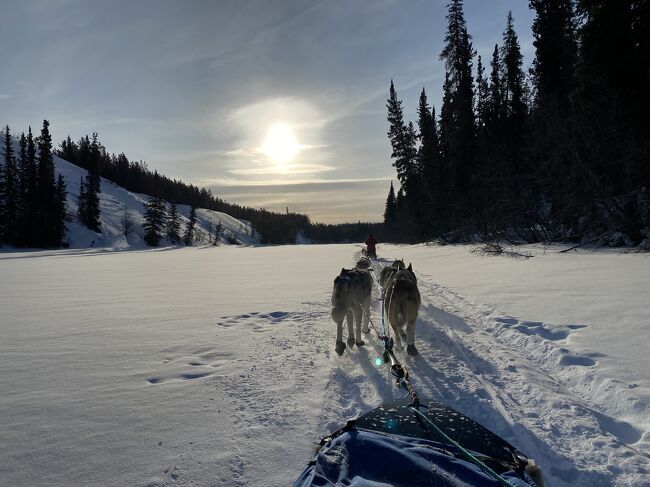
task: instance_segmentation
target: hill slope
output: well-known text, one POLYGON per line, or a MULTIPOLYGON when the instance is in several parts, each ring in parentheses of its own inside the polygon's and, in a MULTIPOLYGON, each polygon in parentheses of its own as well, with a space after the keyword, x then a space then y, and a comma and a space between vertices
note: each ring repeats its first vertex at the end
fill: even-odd
MULTIPOLYGON (((117 248, 136 247, 144 247, 143 232, 141 226, 145 211, 144 205, 148 199, 148 195, 133 193, 102 177, 100 198, 101 218, 101 233, 96 233, 86 228, 77 221, 68 222, 66 239, 71 248, 98 247, 113 247, 117 248), (127 236, 123 234, 121 222, 125 209, 129 212, 133 225, 127 236)), ((221 239, 222 243, 256 244, 258 239, 251 237, 250 223, 236 219, 227 214, 206 209, 197 209, 197 228, 199 235, 204 234, 204 239, 199 238, 195 245, 207 244, 208 226, 221 223, 225 234, 221 239)), ((54 158, 57 175, 61 174, 65 177, 68 193, 67 203, 70 213, 76 214, 79 193, 80 179, 86 176, 87 171, 56 156, 54 158)), ((189 205, 177 205, 182 222, 181 228, 184 229, 189 217, 190 209, 189 205)), ((163 239, 162 245, 170 244, 169 240, 163 239)))
MULTIPOLYGON (((65 242, 72 248, 100 247, 121 249, 146 247, 143 237, 142 224, 145 212, 145 204, 149 196, 145 194, 133 193, 105 178, 101 178, 100 211, 101 232, 95 232, 82 225, 76 217, 78 205, 80 182, 87 174, 86 170, 54 155, 54 160, 56 175, 63 175, 67 188, 67 206, 71 221, 67 222, 65 242), (132 224, 127 236, 124 235, 122 221, 126 211, 132 224)), ((249 245, 259 243, 259 236, 251 236, 252 230, 250 222, 237 219, 225 213, 197 207, 196 238, 194 245, 208 245, 209 226, 215 227, 220 224, 223 229, 219 244, 238 244, 249 245)), ((181 233, 183 232, 189 219, 190 205, 177 205, 181 221, 181 233)), ((13 137, 14 153, 18 155, 19 149, 18 141, 13 137)), ((166 238, 162 238, 161 246, 173 244, 166 238)), ((0 147, 0 153, 4 152, 0 147)))

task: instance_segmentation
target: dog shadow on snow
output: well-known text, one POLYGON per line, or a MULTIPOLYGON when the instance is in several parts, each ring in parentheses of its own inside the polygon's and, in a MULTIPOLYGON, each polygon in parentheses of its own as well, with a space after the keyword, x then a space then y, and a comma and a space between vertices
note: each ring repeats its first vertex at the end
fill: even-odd
POLYGON ((428 304, 422 307, 417 323, 416 334, 416 343, 424 354, 412 358, 403 353, 398 353, 398 359, 404 363, 410 372, 411 379, 424 404, 428 400, 436 400, 448 405, 473 418, 517 447, 537 460, 544 471, 549 475, 569 483, 579 480, 593 486, 605 486, 611 484, 611 478, 599 472, 585 471, 578 468, 574 460, 554 450, 553 446, 548 444, 520 422, 516 421, 512 424, 506 419, 495 404, 490 392, 479 381, 480 386, 469 391, 467 387, 467 374, 488 375, 501 373, 496 366, 454 339, 445 331, 443 325, 455 331, 468 334, 474 331, 463 318, 428 304))

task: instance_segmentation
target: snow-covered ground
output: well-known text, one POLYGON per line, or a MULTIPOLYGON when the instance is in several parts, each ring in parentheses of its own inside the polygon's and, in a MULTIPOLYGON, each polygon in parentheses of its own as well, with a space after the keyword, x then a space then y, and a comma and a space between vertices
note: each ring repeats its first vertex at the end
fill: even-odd
MULTIPOLYGON (((231 247, 112 251, 98 249, 0 253, 0 485, 248 485, 261 486, 290 485, 312 455, 314 443, 346 420, 399 395, 385 366, 374 365, 381 348, 371 335, 365 347, 347 350, 342 358, 334 353, 335 327, 328 314, 332 281, 342 266, 351 267, 359 256, 359 245, 305 245, 277 247, 231 247)), ((400 256, 413 263, 423 299, 415 337, 420 357, 402 356, 421 395, 445 402, 483 423, 539 462, 550 486, 641 486, 650 484, 650 365, 648 354, 650 256, 605 251, 558 254, 558 248, 527 247, 536 257, 526 260, 476 256, 465 247, 380 246, 381 265, 400 256)), ((374 305, 373 318, 379 321, 379 307, 374 305)))

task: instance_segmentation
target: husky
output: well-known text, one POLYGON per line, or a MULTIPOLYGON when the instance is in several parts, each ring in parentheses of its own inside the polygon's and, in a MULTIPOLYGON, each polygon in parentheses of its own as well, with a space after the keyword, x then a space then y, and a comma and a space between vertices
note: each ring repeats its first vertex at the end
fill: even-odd
POLYGON ((337 326, 336 352, 341 356, 346 347, 342 337, 343 333, 343 322, 347 317, 348 335, 347 345, 351 347, 355 345, 360 346, 366 345, 361 336, 362 314, 366 313, 363 318, 364 324, 364 331, 368 330, 368 326, 372 285, 372 276, 368 270, 359 268, 349 269, 343 268, 334 281, 333 290, 331 301, 332 305, 331 315, 337 326))
POLYGON ((365 255, 363 255, 357 262, 355 268, 360 269, 370 269, 372 266, 371 261, 369 257, 365 255))
POLYGON ((396 349, 403 350, 401 339, 406 338, 408 354, 414 356, 419 354, 415 346, 415 326, 421 300, 419 291, 417 285, 417 280, 412 268, 411 263, 407 268, 394 271, 385 288, 385 295, 384 304, 386 313, 390 324, 394 332, 396 349), (406 332, 402 329, 406 324, 406 332))
POLYGON ((381 271, 379 279, 379 283, 382 289, 386 289, 392 279, 397 272, 406 268, 403 259, 398 259, 400 260, 396 260, 389 266, 384 267, 381 271))

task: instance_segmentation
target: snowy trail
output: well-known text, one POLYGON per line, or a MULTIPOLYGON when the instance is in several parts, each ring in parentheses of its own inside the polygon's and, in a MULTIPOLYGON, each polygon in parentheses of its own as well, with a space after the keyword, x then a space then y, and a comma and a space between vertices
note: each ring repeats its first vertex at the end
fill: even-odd
MULTIPOLYGON (((348 420, 404 393, 396 388, 387 366, 376 363, 382 348, 372 332, 364 338, 367 345, 347 349, 341 358, 334 352, 335 326, 329 315, 332 281, 342 266, 352 267, 360 255, 358 245, 251 248, 220 248, 141 252, 68 251, 0 254, 1 290, 0 389, 0 457, 8 459, 0 468, 0 485, 132 485, 143 486, 238 485, 290 485, 311 458, 315 443, 348 420)), ((421 397, 442 401, 484 424, 539 462, 551 486, 645 486, 650 476, 648 406, 636 392, 644 388, 613 378, 593 364, 603 357, 573 347, 573 335, 591 330, 582 324, 522 321, 446 287, 434 276, 434 268, 412 260, 423 299, 416 330, 417 358, 399 353, 421 397)), ((372 317, 379 328, 381 313, 374 290, 372 317)), ((449 249, 416 249, 436 256, 449 249)), ((465 252, 456 262, 468 259, 477 260, 465 252)), ((388 264, 389 248, 379 264, 388 264)))
MULTIPOLYGON (((523 326, 526 334, 526 327, 544 330, 538 345, 566 337, 574 329, 570 326, 545 330, 542 323, 520 323, 514 319, 505 318, 487 307, 467 299, 438 284, 426 275, 419 275, 422 304, 417 324, 416 341, 420 354, 416 359, 400 352, 399 357, 408 366, 414 386, 423 397, 441 401, 474 418, 517 446, 544 467, 548 485, 648 485, 650 455, 640 447, 627 446, 640 440, 642 431, 599 410, 598 392, 591 396, 562 377, 555 377, 513 339, 499 327, 504 324, 523 326)), ((333 369, 327 392, 330 402, 324 410, 336 412, 336 421, 325 422, 325 428, 333 431, 345 421, 399 395, 385 365, 382 372, 371 365, 381 348, 373 334, 368 347, 347 352, 333 369)), ((574 356, 567 360, 566 352, 560 351, 562 365, 569 368, 593 365, 589 358, 574 356)), ((381 316, 378 303, 372 316, 381 316)))

